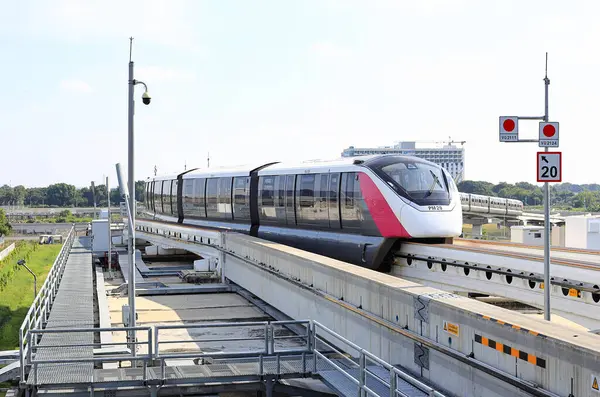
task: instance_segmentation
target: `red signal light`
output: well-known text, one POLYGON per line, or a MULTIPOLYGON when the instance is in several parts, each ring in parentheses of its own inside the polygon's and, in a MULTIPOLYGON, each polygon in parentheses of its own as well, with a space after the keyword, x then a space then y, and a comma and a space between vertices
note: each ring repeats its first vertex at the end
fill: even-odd
POLYGON ((516 126, 514 121, 511 119, 505 119, 503 123, 503 129, 508 132, 512 132, 516 126))
POLYGON ((554 126, 550 124, 548 124, 543 127, 543 134, 547 137, 549 138, 553 136, 556 132, 556 130, 554 126))

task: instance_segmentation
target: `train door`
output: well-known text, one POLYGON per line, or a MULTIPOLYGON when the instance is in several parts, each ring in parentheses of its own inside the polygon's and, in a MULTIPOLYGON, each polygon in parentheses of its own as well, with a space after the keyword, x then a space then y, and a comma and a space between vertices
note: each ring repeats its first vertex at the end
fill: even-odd
POLYGON ((329 214, 329 222, 330 228, 335 229, 341 229, 340 218, 340 214, 339 201, 340 193, 339 189, 340 185, 340 173, 330 173, 329 190, 329 198, 328 202, 329 214))

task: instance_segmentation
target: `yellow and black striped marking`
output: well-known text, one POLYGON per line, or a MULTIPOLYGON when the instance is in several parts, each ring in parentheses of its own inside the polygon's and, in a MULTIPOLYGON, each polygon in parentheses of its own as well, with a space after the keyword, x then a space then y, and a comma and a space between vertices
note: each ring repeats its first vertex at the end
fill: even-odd
POLYGON ((504 344, 500 343, 477 334, 475 334, 475 341, 483 345, 512 356, 520 359, 529 363, 545 369, 546 367, 546 360, 527 353, 523 351, 516 349, 504 344))
POLYGON ((521 327, 517 325, 511 324, 498 319, 492 318, 492 317, 479 314, 480 317, 486 320, 491 321, 504 326, 517 330, 519 330, 525 333, 544 338, 548 337, 547 336, 543 334, 521 327))

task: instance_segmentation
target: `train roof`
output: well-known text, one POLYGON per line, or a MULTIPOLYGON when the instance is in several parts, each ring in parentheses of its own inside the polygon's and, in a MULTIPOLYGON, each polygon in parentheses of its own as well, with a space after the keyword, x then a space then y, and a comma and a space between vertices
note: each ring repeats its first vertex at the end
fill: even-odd
POLYGON ((244 165, 210 168, 201 169, 197 169, 184 175, 183 174, 183 179, 194 178, 227 177, 244 176, 249 176, 251 171, 266 166, 273 163, 262 163, 253 163, 244 165))
MULTIPOLYGON (((199 178, 224 177, 249 176, 251 171, 258 169, 261 175, 268 175, 284 173, 297 173, 300 169, 302 173, 314 171, 317 172, 322 172, 326 169, 336 169, 341 171, 346 168, 350 169, 354 166, 373 159, 384 157, 398 157, 404 159, 408 159, 436 166, 439 166, 434 163, 414 156, 405 156, 390 154, 378 154, 371 155, 348 157, 341 157, 336 159, 324 160, 309 160, 298 162, 287 162, 255 163, 239 166, 196 169, 185 172, 182 179, 199 178)), ((176 179, 180 173, 149 178, 149 180, 163 180, 176 179)))

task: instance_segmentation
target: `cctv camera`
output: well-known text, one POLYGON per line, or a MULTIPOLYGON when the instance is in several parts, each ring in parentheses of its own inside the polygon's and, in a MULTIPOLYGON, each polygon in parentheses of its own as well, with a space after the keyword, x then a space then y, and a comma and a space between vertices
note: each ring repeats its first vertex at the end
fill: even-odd
POLYGON ((151 98, 148 92, 149 91, 145 91, 142 96, 142 100, 145 105, 149 105, 151 101, 151 98))
POLYGON ((20 264, 21 266, 25 264, 25 260, 22 259, 17 262, 19 266, 20 264))

